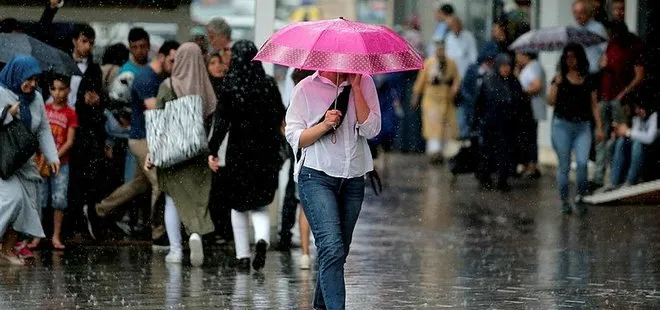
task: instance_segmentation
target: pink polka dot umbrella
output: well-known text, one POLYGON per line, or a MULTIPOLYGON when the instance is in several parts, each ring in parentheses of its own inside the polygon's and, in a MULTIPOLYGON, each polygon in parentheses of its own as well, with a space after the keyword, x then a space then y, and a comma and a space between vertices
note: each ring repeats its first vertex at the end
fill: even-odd
POLYGON ((257 60, 301 69, 363 74, 376 74, 420 69, 423 68, 423 58, 398 34, 385 26, 373 25, 337 18, 339 19, 295 23, 283 28, 269 38, 253 60, 257 60))

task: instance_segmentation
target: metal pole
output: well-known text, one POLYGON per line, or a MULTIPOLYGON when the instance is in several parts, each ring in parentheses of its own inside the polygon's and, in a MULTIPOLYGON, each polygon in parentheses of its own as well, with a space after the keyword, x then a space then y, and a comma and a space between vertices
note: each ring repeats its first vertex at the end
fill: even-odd
MULTIPOLYGON (((275 26, 275 20, 276 0, 260 0, 255 2, 256 9, 255 16, 255 45, 260 48, 274 32, 275 26)), ((274 66, 268 63, 264 63, 264 68, 267 74, 272 75, 274 74, 274 66)))

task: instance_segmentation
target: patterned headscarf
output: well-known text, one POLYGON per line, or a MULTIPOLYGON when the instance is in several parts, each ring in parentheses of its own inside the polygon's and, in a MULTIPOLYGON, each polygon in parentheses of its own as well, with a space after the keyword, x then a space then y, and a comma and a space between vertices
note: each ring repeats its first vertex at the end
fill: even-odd
POLYGON ((31 127, 32 117, 29 106, 33 101, 37 91, 33 91, 30 93, 24 93, 21 89, 22 83, 33 77, 41 74, 41 71, 39 63, 34 57, 26 55, 17 55, 12 58, 0 72, 0 84, 13 92, 19 97, 20 105, 20 117, 24 124, 29 128, 31 127))
POLYGON ((207 68, 201 50, 197 44, 189 42, 181 45, 177 51, 171 76, 173 91, 180 97, 191 95, 200 95, 204 103, 204 115, 209 116, 215 111, 217 103, 217 99, 207 72, 207 68))

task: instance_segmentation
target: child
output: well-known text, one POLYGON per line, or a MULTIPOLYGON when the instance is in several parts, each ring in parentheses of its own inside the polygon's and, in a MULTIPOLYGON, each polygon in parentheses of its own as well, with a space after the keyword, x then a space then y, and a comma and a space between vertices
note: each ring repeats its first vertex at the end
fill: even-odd
MULTIPOLYGON (((75 131, 78 126, 78 121, 76 113, 68 104, 68 97, 70 90, 70 78, 65 76, 56 75, 50 85, 50 92, 52 99, 52 103, 47 104, 45 108, 51 129, 56 145, 61 163, 61 167, 58 174, 45 178, 41 192, 42 208, 47 208, 49 201, 54 211, 54 222, 52 242, 53 248, 57 250, 64 250, 65 247, 60 238, 64 211, 67 207, 67 193, 69 181, 68 153, 74 143, 75 131)), ((39 240, 34 240, 32 245, 38 244, 39 240)))
POLYGON ((637 184, 640 173, 644 164, 646 150, 656 139, 658 133, 657 122, 657 112, 652 111, 649 107, 641 103, 637 103, 635 107, 635 116, 632 122, 632 129, 625 124, 621 124, 615 125, 615 132, 617 136, 611 168, 610 179, 611 184, 599 190, 600 192, 604 192, 615 189, 621 186, 628 186, 637 184))

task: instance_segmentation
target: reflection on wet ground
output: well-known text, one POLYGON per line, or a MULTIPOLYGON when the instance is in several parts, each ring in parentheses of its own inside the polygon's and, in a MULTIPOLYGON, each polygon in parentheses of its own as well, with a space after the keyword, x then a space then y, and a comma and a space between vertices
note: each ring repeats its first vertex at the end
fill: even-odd
MULTIPOLYGON (((654 206, 592 207, 585 218, 560 216, 553 180, 548 176, 539 181, 514 181, 514 190, 507 194, 480 191, 471 176, 461 176, 454 183, 443 167, 429 168, 422 157, 396 156, 390 158, 388 169, 380 168, 386 190, 381 197, 373 196, 369 188, 346 269, 347 301, 349 309, 443 308, 472 309, 557 309, 561 308, 616 309, 660 309, 660 233, 658 228, 660 208, 654 206)), ((227 265, 232 250, 213 250, 202 269, 164 264, 164 253, 154 253, 147 247, 79 247, 64 254, 41 252, 35 266, 27 267, 0 266, 0 309, 113 308, 168 309, 310 309, 316 271, 299 271, 299 252, 295 250, 290 254, 270 252, 265 270, 261 273, 237 273, 227 265)))

